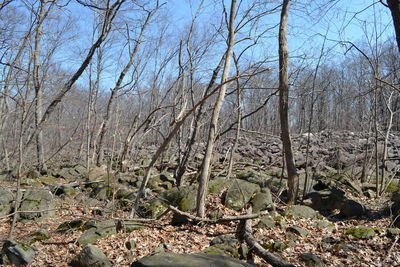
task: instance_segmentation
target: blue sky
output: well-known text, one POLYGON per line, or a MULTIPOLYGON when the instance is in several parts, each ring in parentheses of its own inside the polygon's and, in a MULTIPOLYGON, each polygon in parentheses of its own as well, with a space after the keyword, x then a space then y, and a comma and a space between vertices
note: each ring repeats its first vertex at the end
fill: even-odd
MULTIPOLYGON (((377 31, 384 34, 380 37, 382 41, 394 36, 394 33, 389 10, 377 1, 365 0, 349 1, 345 0, 333 1, 324 0, 320 1, 308 1, 292 1, 289 17, 289 47, 293 55, 296 54, 319 52, 321 46, 324 38, 321 36, 327 33, 328 37, 332 41, 327 41, 326 47, 332 47, 338 53, 343 53, 345 48, 338 46, 334 40, 341 41, 350 41, 354 43, 360 43, 367 38, 372 38, 372 34, 374 25, 378 27, 377 31), (318 10, 316 3, 320 4, 329 2, 333 2, 318 10)), ((201 0, 168 0, 167 5, 171 7, 176 23, 179 24, 190 21, 191 17, 201 0)), ((220 1, 205 0, 205 8, 206 13, 218 12, 216 11, 220 6, 220 1), (219 3, 214 9, 213 2, 219 3)), ((265 17, 266 25, 271 25, 279 22, 279 13, 265 17)), ((268 46, 271 50, 271 46, 276 49, 277 41, 275 29, 275 34, 270 34, 271 38, 268 42, 268 46)), ((281 1, 275 1, 275 5, 279 4, 281 1)), ((225 1, 227 6, 229 6, 229 1, 225 1)))
MULTIPOLYGON (((289 43, 290 55, 294 59, 306 56, 312 65, 312 60, 318 58, 324 37, 321 36, 326 34, 330 40, 326 42, 326 50, 331 49, 331 56, 332 60, 342 61, 346 47, 338 45, 338 41, 350 41, 356 43, 361 43, 373 38, 373 31, 376 24, 378 33, 382 33, 380 41, 384 41, 391 37, 394 37, 392 24, 389 10, 377 1, 375 5, 369 0, 359 0, 355 1, 341 0, 337 1, 323 0, 314 1, 306 0, 293 0, 289 13, 289 43), (318 9, 318 5, 331 2, 335 3, 318 9)), ((86 49, 90 46, 93 16, 89 9, 76 8, 76 1, 71 1, 68 10, 63 10, 64 14, 71 16, 79 25, 75 31, 77 38, 70 42, 64 42, 57 56, 63 64, 69 66, 67 69, 76 69, 72 66, 81 61, 81 57, 85 54, 86 49)), ((167 19, 176 38, 182 38, 181 32, 185 30, 189 24, 201 1, 197 0, 166 0, 165 10, 168 14, 167 19)), ((267 32, 260 42, 260 45, 247 52, 246 56, 250 62, 266 58, 272 60, 277 59, 277 26, 275 28, 267 32)), ((204 8, 198 20, 199 24, 207 26, 213 23, 219 23, 222 15, 221 0, 204 0, 204 8)), ((279 23, 279 8, 274 14, 265 16, 259 27, 259 32, 279 23)), ((113 68, 107 74, 110 80, 116 79, 119 72, 118 64, 114 64, 113 68)), ((212 51, 218 59, 225 47, 222 41, 219 47, 215 47, 212 51)), ((124 54, 120 52, 117 46, 112 59, 113 63, 117 62, 124 54)), ((281 1, 268 0, 271 8, 279 5, 281 1)), ((203 69, 212 69, 216 65, 206 63, 203 69)), ((179 44, 179 39, 167 40, 174 45, 179 44)), ((229 0, 225 0, 225 4, 229 8, 229 0)), ((241 48, 239 44, 235 49, 239 52, 241 48)), ((243 2, 251 4, 251 0, 243 2)), ((211 55, 210 63, 214 59, 211 55)))

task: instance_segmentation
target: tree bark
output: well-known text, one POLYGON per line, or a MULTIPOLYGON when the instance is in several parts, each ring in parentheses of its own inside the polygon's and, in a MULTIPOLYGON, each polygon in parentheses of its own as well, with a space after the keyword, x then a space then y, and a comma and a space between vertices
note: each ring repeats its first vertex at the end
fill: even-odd
POLYGON ((397 45, 400 53, 400 1, 398 0, 387 0, 387 5, 391 12, 393 22, 395 30, 397 45))
POLYGON ((289 117, 289 104, 288 106, 289 94, 288 69, 288 48, 287 39, 288 9, 290 4, 290 0, 283 0, 283 1, 279 31, 279 109, 281 128, 281 135, 288 176, 288 204, 294 204, 298 194, 298 174, 295 165, 290 136, 289 117))
MULTIPOLYGON (((41 0, 38 14, 36 31, 34 44, 33 59, 34 64, 33 71, 33 81, 35 92, 35 126, 38 127, 41 119, 43 115, 43 89, 40 82, 40 69, 41 65, 40 62, 41 44, 41 40, 43 33, 43 22, 51 8, 51 6, 46 10, 46 0, 41 0)), ((46 169, 44 161, 43 133, 42 130, 39 130, 36 137, 36 152, 38 163, 38 170, 46 169)))
POLYGON ((202 165, 201 174, 199 180, 199 186, 197 196, 196 204, 197 216, 204 217, 205 213, 205 197, 207 192, 207 188, 209 176, 209 172, 212 155, 216 134, 217 126, 219 118, 219 114, 223 103, 226 91, 227 85, 225 82, 228 77, 230 69, 230 64, 233 53, 234 40, 235 30, 234 21, 236 10, 236 0, 232 0, 231 3, 230 15, 229 24, 228 28, 229 28, 228 44, 222 77, 221 78, 221 86, 218 97, 215 103, 210 123, 206 150, 202 165))

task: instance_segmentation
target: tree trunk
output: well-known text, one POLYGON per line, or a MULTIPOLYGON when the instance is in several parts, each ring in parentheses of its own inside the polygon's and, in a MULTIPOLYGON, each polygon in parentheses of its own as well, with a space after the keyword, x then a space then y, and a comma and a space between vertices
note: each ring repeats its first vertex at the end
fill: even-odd
POLYGON ((388 0, 387 2, 387 6, 388 6, 391 12, 393 22, 395 30, 397 45, 400 53, 400 1, 398 0, 388 0))
POLYGON ((289 96, 288 67, 288 52, 287 37, 288 11, 290 0, 283 0, 283 1, 279 31, 279 109, 281 128, 281 135, 288 176, 288 204, 295 204, 298 193, 298 176, 294 161, 289 128, 289 114, 288 110, 289 108, 288 104, 289 96))
POLYGON ((206 150, 202 165, 201 174, 199 178, 199 185, 196 202, 197 216, 204 217, 205 213, 205 198, 207 191, 208 180, 209 176, 209 172, 213 149, 214 145, 214 141, 216 136, 216 130, 219 118, 219 114, 223 103, 226 91, 227 86, 226 81, 228 77, 230 69, 230 64, 233 52, 235 30, 234 21, 236 10, 236 0, 232 0, 231 3, 230 15, 229 24, 229 29, 228 44, 222 77, 221 78, 221 84, 223 84, 220 89, 213 111, 210 124, 206 150))
MULTIPOLYGON (((38 127, 41 119, 43 115, 43 89, 40 82, 39 71, 40 73, 40 62, 41 44, 41 40, 43 33, 43 23, 45 18, 50 10, 51 6, 46 11, 46 1, 41 0, 38 15, 36 32, 34 44, 33 59, 34 63, 33 72, 33 81, 35 92, 35 126, 38 127)), ((36 137, 36 152, 38 163, 38 170, 46 169, 44 161, 43 135, 42 130, 39 130, 36 137)))

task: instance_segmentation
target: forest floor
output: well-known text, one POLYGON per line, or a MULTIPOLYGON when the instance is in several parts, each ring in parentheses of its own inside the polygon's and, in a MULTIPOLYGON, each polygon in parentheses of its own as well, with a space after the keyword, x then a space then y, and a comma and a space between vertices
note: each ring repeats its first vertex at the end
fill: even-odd
MULTIPOLYGON (((261 229, 253 227, 255 237, 264 244, 280 242, 289 245, 281 250, 273 252, 279 254, 286 260, 297 266, 306 266, 300 258, 300 254, 310 252, 320 257, 326 266, 400 266, 400 242, 397 237, 389 237, 385 230, 390 224, 390 217, 378 216, 372 218, 344 220, 331 220, 334 229, 317 229, 312 225, 318 219, 296 219, 288 217, 283 217, 284 223, 279 226, 261 229), (369 227, 375 229, 375 235, 367 239, 358 239, 345 233, 350 229, 358 226, 369 227), (309 231, 307 236, 298 236, 294 241, 287 231, 288 226, 299 226, 309 231)), ((153 254, 160 245, 168 244, 168 251, 178 253, 197 253, 202 251, 210 245, 210 241, 219 235, 228 233, 235 234, 238 221, 214 224, 208 223, 191 223, 178 226, 171 225, 172 210, 158 220, 145 223, 146 227, 129 233, 121 232, 99 240, 94 244, 103 251, 112 262, 114 266, 128 266, 133 262, 145 256, 153 254), (134 240, 138 246, 129 250, 125 245, 129 240, 134 240)), ((71 259, 82 249, 75 241, 83 232, 75 231, 67 234, 56 231, 61 222, 80 218, 85 220, 94 219, 102 220, 128 218, 128 212, 117 211, 109 216, 98 216, 92 215, 91 210, 85 209, 72 197, 56 198, 57 211, 54 217, 37 222, 17 222, 13 239, 22 241, 40 228, 48 230, 50 234, 50 239, 33 243, 38 252, 36 259, 28 266, 67 266, 71 259)), ((207 197, 207 213, 217 210, 223 210, 225 215, 238 215, 246 212, 236 212, 228 209, 222 205, 220 195, 212 194, 207 197)), ((357 200, 367 206, 372 213, 380 211, 390 203, 383 198, 377 199, 358 198, 357 200)), ((9 231, 11 218, 0 218, 0 240, 6 239, 9 231)), ((254 255, 254 262, 259 266, 270 266, 263 260, 254 255)), ((286 208, 285 204, 277 204, 275 209, 279 212, 286 208)), ((2 183, 1 187, 11 187, 13 183, 2 183)), ((259 221, 255 218, 252 222, 253 226, 259 221)))

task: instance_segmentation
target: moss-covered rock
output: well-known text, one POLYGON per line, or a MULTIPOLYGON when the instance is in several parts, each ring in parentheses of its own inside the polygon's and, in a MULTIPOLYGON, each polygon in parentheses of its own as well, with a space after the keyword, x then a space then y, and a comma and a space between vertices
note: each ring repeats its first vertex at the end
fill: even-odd
POLYGON ((85 225, 85 221, 80 219, 76 219, 72 220, 66 221, 62 223, 57 227, 57 231, 60 232, 64 232, 66 233, 71 232, 77 230, 82 230, 84 225, 85 225))
POLYGON ((197 186, 188 186, 186 187, 173 188, 171 189, 166 191, 161 194, 161 199, 166 202, 167 205, 171 205, 179 208, 180 210, 185 211, 190 211, 195 209, 196 203, 197 190, 197 186))
POLYGON ((99 221, 97 221, 93 220, 88 222, 83 226, 81 227, 84 229, 88 229, 78 238, 77 243, 82 246, 95 243, 99 239, 107 237, 113 234, 116 234, 116 225, 114 221, 113 220, 99 221))
POLYGON ((232 180, 231 179, 227 179, 217 178, 219 179, 214 179, 209 181, 208 186, 208 192, 209 194, 216 193, 220 193, 224 188, 228 187, 232 184, 232 180))
POLYGON ((305 263, 307 267, 320 267, 325 266, 321 258, 316 255, 312 253, 304 253, 300 254, 300 259, 305 263))
POLYGON ((335 229, 335 225, 332 223, 326 220, 320 220, 316 222, 312 222, 314 223, 312 225, 318 229, 330 231, 333 231, 335 229))
POLYGON ((243 180, 235 179, 232 184, 227 191, 225 198, 224 205, 231 209, 239 211, 239 210, 243 209, 246 204, 248 203, 255 193, 260 192, 260 187, 257 185, 243 180))
POLYGON ((220 255, 227 256, 235 258, 239 258, 239 254, 238 249, 234 246, 227 244, 215 244, 217 245, 213 245, 204 249, 203 252, 204 253, 208 255, 220 255))
POLYGON ((252 198, 251 203, 253 208, 253 212, 256 213, 260 212, 261 211, 266 210, 272 207, 273 205, 272 197, 271 193, 269 189, 263 189, 263 192, 260 192, 258 193, 252 198))
POLYGON ((127 233, 129 233, 131 232, 140 230, 145 228, 147 226, 131 221, 119 221, 117 224, 117 229, 118 233, 120 231, 127 233))
POLYGON ((258 228, 273 228, 275 226, 276 222, 274 218, 272 216, 268 215, 260 218, 260 220, 256 226, 258 228))
POLYGON ((154 219, 163 214, 168 208, 168 207, 162 200, 158 199, 154 199, 150 201, 142 204, 140 208, 141 208, 141 212, 143 216, 154 219))
POLYGON ((75 267, 85 267, 89 266, 96 267, 109 267, 114 266, 101 250, 94 246, 89 244, 89 245, 85 246, 79 254, 74 257, 70 263, 70 266, 75 267))
POLYGON ((286 209, 284 213, 284 216, 296 218, 317 218, 322 217, 318 212, 311 208, 307 206, 299 205, 293 205, 286 209))
POLYGON ((400 189, 399 185, 393 182, 390 182, 387 187, 386 190, 386 192, 390 193, 394 193, 395 192, 400 191, 400 189))
POLYGON ((20 208, 21 211, 31 211, 29 212, 20 212, 20 220, 26 221, 29 220, 38 220, 54 216, 55 213, 53 200, 53 196, 51 192, 46 190, 28 190, 24 193, 23 198, 20 208), (38 212, 31 212, 36 211, 38 212))
POLYGON ((264 249, 271 251, 283 251, 289 247, 290 246, 286 243, 280 242, 276 242, 272 243, 265 243, 261 245, 264 249))
POLYGON ((11 212, 12 208, 12 203, 14 199, 14 194, 9 190, 5 188, 0 188, 0 216, 4 216, 9 214, 11 212))
POLYGON ((8 265, 13 264, 19 266, 25 266, 31 263, 35 258, 37 254, 37 250, 33 247, 26 244, 9 239, 10 240, 5 240, 3 246, 1 253, 1 259, 3 262, 3 264, 8 265))
POLYGON ((276 223, 276 226, 277 224, 280 228, 284 228, 286 225, 287 224, 285 218, 283 216, 277 215, 279 216, 275 216, 274 219, 276 223))
POLYGON ((356 238, 361 239, 369 239, 376 235, 374 228, 360 227, 354 227, 356 228, 351 228, 346 231, 345 234, 346 236, 350 235, 356 238))
POLYGON ((113 188, 109 186, 101 184, 100 184, 94 188, 90 194, 90 197, 102 201, 107 200, 111 200, 113 195, 113 188))
POLYGON ((39 229, 39 230, 34 232, 30 234, 27 240, 28 245, 29 244, 33 244, 35 242, 39 241, 48 240, 50 237, 49 232, 44 229, 39 229))
POLYGON ((294 233, 300 236, 307 236, 309 234, 307 230, 301 227, 297 226, 291 226, 287 228, 287 231, 290 232, 294 233))

